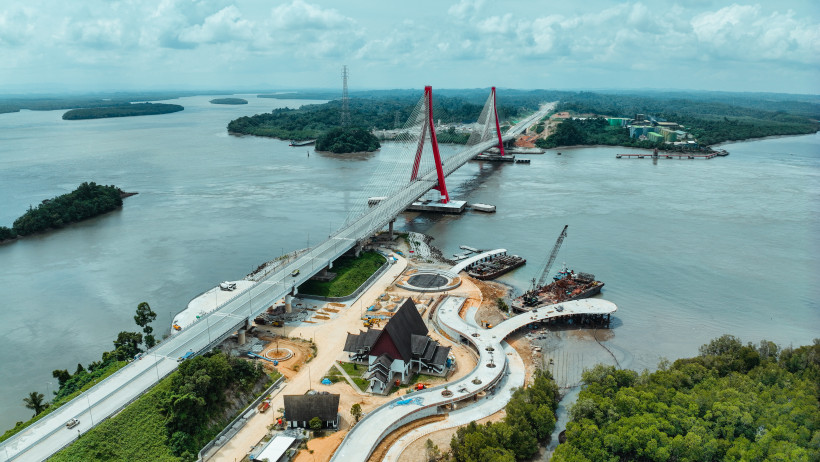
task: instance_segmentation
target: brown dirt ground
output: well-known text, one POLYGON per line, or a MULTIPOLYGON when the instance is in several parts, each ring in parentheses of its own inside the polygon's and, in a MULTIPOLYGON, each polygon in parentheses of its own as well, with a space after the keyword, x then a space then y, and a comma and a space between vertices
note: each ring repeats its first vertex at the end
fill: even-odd
MULTIPOLYGON (((272 363, 267 361, 262 361, 266 370, 278 369, 287 379, 290 379, 298 373, 297 369, 302 367, 312 352, 309 342, 301 340, 279 337, 279 348, 288 348, 293 352, 294 356, 288 360, 280 361, 278 366, 274 367, 272 363)), ((263 357, 266 352, 276 349, 276 342, 274 336, 263 335, 263 332, 258 332, 261 339, 271 341, 265 347, 261 354, 263 357)))
MULTIPOLYGON (((446 419, 446 415, 433 415, 410 423, 388 434, 376 448, 367 462, 377 462, 382 460, 393 443, 404 434, 418 427, 446 419)), ((425 460, 423 459, 415 459, 418 460, 425 460)))
MULTIPOLYGON (((416 462, 426 460, 426 442, 429 438, 436 445, 437 445, 442 453, 449 451, 451 438, 455 435, 459 427, 455 427, 448 429, 440 430, 424 436, 411 443, 399 457, 398 462, 416 462)), ((504 409, 494 414, 483 419, 476 421, 476 423, 481 424, 500 421, 506 414, 504 409)))
POLYGON ((476 319, 480 321, 485 321, 495 325, 503 321, 505 317, 498 308, 497 303, 497 298, 505 298, 508 294, 509 289, 504 285, 490 281, 482 281, 471 278, 469 279, 481 292, 482 302, 478 309, 476 319))
POLYGON ((295 462, 305 462, 328 461, 348 431, 337 431, 329 435, 321 438, 316 438, 310 439, 307 443, 308 450, 300 450, 292 460, 295 462), (311 449, 314 453, 309 453, 311 449))

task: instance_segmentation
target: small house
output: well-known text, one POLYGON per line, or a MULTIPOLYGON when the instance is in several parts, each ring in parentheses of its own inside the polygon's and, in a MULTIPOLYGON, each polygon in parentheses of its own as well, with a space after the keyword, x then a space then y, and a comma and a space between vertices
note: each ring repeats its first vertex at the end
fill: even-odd
POLYGON ((309 429, 311 420, 316 417, 322 420, 322 429, 338 429, 340 420, 338 409, 340 394, 321 393, 300 395, 284 395, 284 418, 289 428, 302 428, 309 429))

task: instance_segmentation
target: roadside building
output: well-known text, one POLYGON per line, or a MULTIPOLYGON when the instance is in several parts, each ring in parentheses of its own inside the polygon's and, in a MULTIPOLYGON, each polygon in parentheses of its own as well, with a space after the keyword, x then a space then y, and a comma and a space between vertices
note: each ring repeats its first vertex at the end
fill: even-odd
POLYGON ((299 440, 295 437, 282 435, 277 435, 268 442, 258 453, 249 455, 249 459, 253 462, 282 462, 290 460, 291 457, 299 440))
POLYGON ((321 393, 300 395, 284 395, 284 418, 289 428, 310 428, 310 421, 317 416, 322 422, 322 429, 338 429, 340 418, 338 413, 338 409, 340 394, 321 393))
POLYGON ((369 329, 358 334, 348 333, 344 349, 352 362, 369 365, 365 377, 370 383, 368 391, 379 394, 387 394, 395 383, 407 383, 414 372, 440 376, 446 376, 450 369, 449 347, 443 347, 427 336, 428 330, 412 299, 407 299, 388 322, 383 329, 369 329))
POLYGON ((659 142, 664 141, 664 136, 659 133, 653 132, 651 132, 647 134, 647 139, 652 142, 659 142))

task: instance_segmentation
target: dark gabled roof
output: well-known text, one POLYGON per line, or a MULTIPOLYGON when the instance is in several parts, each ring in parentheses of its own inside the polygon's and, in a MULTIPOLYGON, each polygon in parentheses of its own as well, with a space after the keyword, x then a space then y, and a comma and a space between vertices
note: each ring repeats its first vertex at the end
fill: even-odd
POLYGON ((382 354, 375 360, 371 366, 371 368, 375 368, 377 366, 382 366, 385 370, 389 371, 392 363, 392 359, 386 354, 382 354))
POLYGON ((369 329, 358 334, 354 334, 348 333, 343 351, 350 352, 357 352, 366 348, 372 348, 373 345, 378 338, 382 331, 379 329, 369 329))
POLYGON ((368 377, 368 379, 375 379, 385 384, 388 382, 388 377, 386 373, 380 370, 374 370, 368 377))
POLYGON ((412 335, 427 336, 428 330, 412 299, 408 298, 397 311, 384 327, 383 331, 389 335, 400 354, 403 360, 408 361, 412 358, 412 352, 411 339, 412 335))
POLYGON ((439 365, 441 366, 445 365, 450 351, 450 347, 445 347, 437 346, 434 357, 431 364, 439 365))
POLYGON ((413 356, 421 356, 424 352, 427 347, 430 340, 427 336, 412 334, 411 337, 411 348, 413 356))
POLYGON ((285 421, 309 421, 315 417, 319 417, 323 421, 333 421, 337 418, 340 394, 315 394, 313 395, 284 395, 285 421))

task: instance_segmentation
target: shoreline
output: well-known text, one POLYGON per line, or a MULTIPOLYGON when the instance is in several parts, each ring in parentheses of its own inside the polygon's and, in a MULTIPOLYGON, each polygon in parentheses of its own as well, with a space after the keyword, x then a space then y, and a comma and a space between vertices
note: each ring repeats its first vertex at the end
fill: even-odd
MULTIPOLYGON (((733 144, 751 141, 759 141, 769 139, 817 135, 820 131, 820 130, 812 133, 794 134, 772 135, 761 137, 754 137, 737 140, 729 140, 706 146, 704 146, 712 150, 709 152, 716 152, 716 147, 720 147, 729 144, 733 144)), ((654 148, 649 148, 635 147, 623 145, 589 144, 583 144, 581 145, 570 145, 551 148, 545 148, 545 151, 557 151, 561 149, 590 148, 599 147, 619 147, 627 149, 634 149, 639 150, 652 151, 654 148)), ((679 152, 677 151, 670 151, 658 148, 658 152, 679 152)), ((683 153, 690 152, 699 152, 697 151, 679 151, 683 153)))

